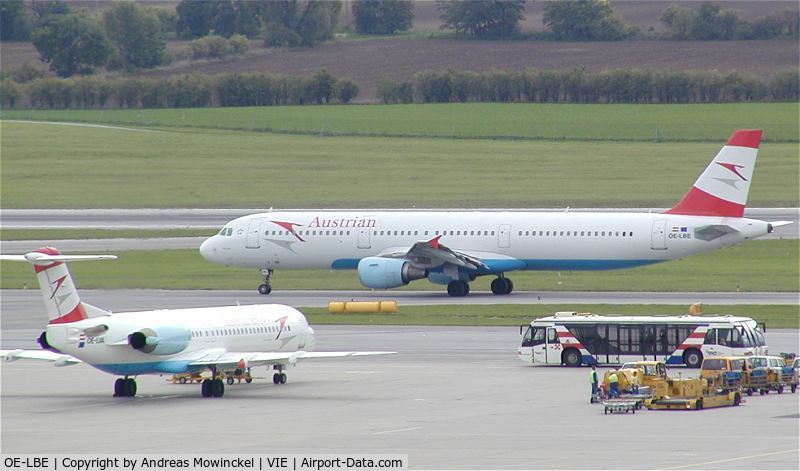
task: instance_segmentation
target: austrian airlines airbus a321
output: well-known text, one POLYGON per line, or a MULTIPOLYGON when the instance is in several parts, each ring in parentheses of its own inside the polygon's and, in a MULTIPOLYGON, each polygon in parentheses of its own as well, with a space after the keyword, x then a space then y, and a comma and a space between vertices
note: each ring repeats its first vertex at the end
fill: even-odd
POLYGON ((254 367, 265 366, 274 370, 273 379, 274 384, 284 384, 288 380, 284 368, 303 360, 390 354, 395 352, 312 352, 315 342, 314 332, 302 313, 288 306, 274 304, 131 312, 113 314, 81 301, 65 262, 117 258, 109 255, 62 255, 55 248, 45 247, 22 256, 2 255, 0 260, 25 261, 34 265, 50 322, 37 340, 43 350, 0 350, 0 355, 7 361, 26 359, 52 361, 57 367, 85 363, 105 372, 119 376, 114 385, 114 397, 131 397, 136 395, 137 387, 134 377, 144 374, 198 373, 208 368, 212 377, 201 382, 202 397, 221 397, 224 393, 224 384, 218 374, 227 375, 237 370, 246 371, 254 367))
POLYGON ((271 292, 270 277, 275 269, 327 268, 332 269, 356 269, 362 284, 368 288, 385 289, 406 285, 413 280, 427 278, 430 282, 446 285, 450 296, 466 296, 472 282, 479 276, 494 275, 490 290, 499 295, 512 293, 513 283, 505 274, 518 270, 598 270, 635 267, 679 258, 757 238, 788 222, 769 223, 742 217, 748 195, 761 136, 761 130, 737 130, 681 200, 672 208, 662 213, 609 213, 494 211, 381 211, 376 210, 267 212, 240 217, 226 224, 218 234, 204 241, 199 251, 209 261, 229 266, 258 268, 265 278, 258 291, 263 294, 271 292))

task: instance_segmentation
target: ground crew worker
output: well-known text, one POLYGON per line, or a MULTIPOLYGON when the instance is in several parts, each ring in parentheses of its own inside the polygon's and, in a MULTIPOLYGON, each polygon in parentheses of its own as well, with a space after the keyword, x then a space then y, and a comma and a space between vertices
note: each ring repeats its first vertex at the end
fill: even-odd
POLYGON ((634 394, 638 394, 639 392, 639 383, 638 370, 633 372, 631 379, 631 385, 632 393, 634 394))
POLYGON ((618 384, 618 378, 616 370, 612 370, 609 379, 610 390, 609 393, 609 398, 619 397, 618 384))
POLYGON ((593 396, 597 394, 598 392, 598 376, 596 371, 596 367, 593 365, 590 372, 589 376, 592 389, 592 394, 593 396))

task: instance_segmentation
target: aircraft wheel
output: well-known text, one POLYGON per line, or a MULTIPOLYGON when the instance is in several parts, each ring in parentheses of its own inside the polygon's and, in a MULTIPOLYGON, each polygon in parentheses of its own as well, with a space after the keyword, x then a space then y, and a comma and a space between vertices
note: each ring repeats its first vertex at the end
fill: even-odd
POLYGON ((467 282, 459 280, 453 280, 448 284, 447 291, 450 296, 459 297, 466 296, 469 292, 469 285, 467 282))
POLYGON ((208 379, 206 379, 202 381, 201 386, 201 391, 202 397, 211 397, 212 395, 212 380, 208 379))
POLYGON ((223 396, 225 387, 223 381, 219 379, 212 380, 211 389, 212 396, 218 398, 223 396))
POLYGON ((508 278, 505 278, 505 285, 506 285, 504 294, 510 294, 513 290, 514 286, 512 280, 508 278))
POLYGON ((271 288, 270 284, 266 283, 262 283, 264 284, 259 285, 258 289, 259 293, 263 295, 267 295, 271 293, 272 288, 271 288))
POLYGON ((137 385, 134 379, 132 378, 129 378, 125 379, 125 384, 124 388, 125 396, 129 397, 133 397, 136 395, 137 389, 137 385))
POLYGON ((287 375, 284 373, 280 373, 280 384, 285 384, 287 381, 287 375))
POLYGON ((495 278, 491 283, 490 287, 493 294, 498 295, 506 294, 506 284, 503 278, 495 278))
POLYGON ((226 379, 226 381, 228 385, 232 385, 234 382, 234 378, 232 376, 228 376, 226 379))
POLYGON ((280 384, 280 375, 279 373, 275 373, 273 376, 273 383, 277 385, 278 384, 280 384))
POLYGON ((116 397, 123 397, 124 395, 124 386, 125 380, 122 378, 118 378, 115 380, 114 387, 114 392, 113 396, 116 397))

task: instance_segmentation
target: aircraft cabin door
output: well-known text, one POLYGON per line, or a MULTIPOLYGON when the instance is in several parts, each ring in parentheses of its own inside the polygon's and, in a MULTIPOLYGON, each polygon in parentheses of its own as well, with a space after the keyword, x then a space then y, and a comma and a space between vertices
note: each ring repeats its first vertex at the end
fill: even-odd
POLYGON ((360 249, 367 249, 371 248, 370 232, 369 228, 359 228, 357 247, 360 249))
POLYGON ((666 236, 667 238, 666 229, 666 220, 662 219, 658 219, 653 222, 652 228, 651 239, 651 249, 656 250, 666 250, 666 236))
POLYGON ((507 224, 501 224, 498 229, 498 248, 510 248, 510 238, 511 226, 507 224))
POLYGON ((254 219, 250 221, 246 235, 246 248, 260 248, 259 234, 263 219, 254 219))

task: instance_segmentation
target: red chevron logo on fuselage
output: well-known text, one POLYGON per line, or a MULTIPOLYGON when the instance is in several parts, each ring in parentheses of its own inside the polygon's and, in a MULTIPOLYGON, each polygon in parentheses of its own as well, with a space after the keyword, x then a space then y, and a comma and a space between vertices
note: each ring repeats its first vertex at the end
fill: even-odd
POLYGON ((299 236, 298 236, 294 229, 295 226, 302 226, 301 224, 279 221, 269 221, 277 225, 293 235, 301 242, 306 242, 299 236))

